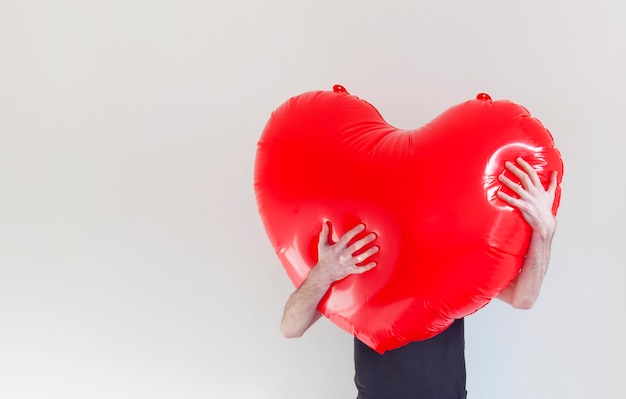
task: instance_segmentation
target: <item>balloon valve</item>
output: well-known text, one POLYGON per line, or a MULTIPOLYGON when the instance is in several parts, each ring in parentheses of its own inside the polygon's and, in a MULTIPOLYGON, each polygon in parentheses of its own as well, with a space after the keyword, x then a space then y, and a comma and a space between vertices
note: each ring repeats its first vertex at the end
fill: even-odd
POLYGON ((348 91, 341 85, 334 85, 333 87, 333 91, 336 93, 348 93, 348 91))
POLYGON ((486 93, 479 93, 476 97, 477 100, 490 101, 493 99, 486 93))

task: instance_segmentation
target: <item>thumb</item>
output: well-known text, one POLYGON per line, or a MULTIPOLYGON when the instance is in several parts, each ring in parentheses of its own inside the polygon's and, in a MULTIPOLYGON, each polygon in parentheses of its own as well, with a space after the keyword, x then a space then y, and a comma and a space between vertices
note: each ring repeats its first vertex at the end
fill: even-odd
POLYGON ((556 191, 557 185, 557 178, 558 172, 556 171, 554 171, 551 176, 550 183, 548 188, 548 192, 553 193, 556 191))
POLYGON ((321 231, 319 235, 318 248, 318 249, 321 248, 325 247, 328 243, 329 228, 327 222, 323 222, 321 231))

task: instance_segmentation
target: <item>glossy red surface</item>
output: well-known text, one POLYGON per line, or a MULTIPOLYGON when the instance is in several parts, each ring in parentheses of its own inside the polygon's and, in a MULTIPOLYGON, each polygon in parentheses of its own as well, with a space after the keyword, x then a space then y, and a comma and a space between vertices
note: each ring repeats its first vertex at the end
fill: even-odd
MULTIPOLYGON (((535 168, 546 187, 552 170, 557 170, 560 184, 563 165, 550 133, 524 107, 508 101, 494 101, 486 94, 452 107, 424 126, 414 130, 401 130, 387 124, 372 105, 350 94, 342 86, 335 86, 334 91, 313 91, 291 98, 272 113, 259 141, 256 158, 254 184, 259 211, 271 243, 294 285, 299 286, 316 262, 316 244, 322 221, 331 221, 335 239, 360 222, 378 234, 379 253, 372 257, 379 265, 367 273, 351 276, 334 284, 320 304, 319 310, 336 324, 379 352, 397 348, 409 342, 430 338, 445 329, 454 319, 466 316, 483 307, 513 280, 520 268, 530 239, 530 228, 519 213, 494 195, 503 188, 497 178, 505 170, 503 162, 521 156, 535 168)), ((561 197, 559 186, 553 210, 555 214, 561 197)))

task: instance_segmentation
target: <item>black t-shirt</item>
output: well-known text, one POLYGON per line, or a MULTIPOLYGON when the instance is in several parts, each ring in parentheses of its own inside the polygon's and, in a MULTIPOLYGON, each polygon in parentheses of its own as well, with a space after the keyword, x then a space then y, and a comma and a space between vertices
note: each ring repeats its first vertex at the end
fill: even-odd
POLYGON ((464 319, 459 319, 438 335, 425 341, 413 342, 394 350, 379 354, 355 338, 354 342, 355 382, 358 392, 358 399, 466 399, 466 375, 464 349, 464 319))

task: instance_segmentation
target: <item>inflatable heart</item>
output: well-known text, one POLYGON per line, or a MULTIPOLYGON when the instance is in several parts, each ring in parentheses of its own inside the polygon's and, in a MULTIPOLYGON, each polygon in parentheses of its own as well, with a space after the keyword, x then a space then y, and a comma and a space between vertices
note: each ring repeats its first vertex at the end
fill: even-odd
MULTIPOLYGON (((255 167, 255 191, 260 214, 269 238, 290 278, 296 286, 300 285, 316 262, 316 244, 322 221, 331 221, 337 238, 360 222, 378 234, 379 253, 373 257, 379 267, 361 275, 354 275, 333 284, 318 308, 326 317, 380 353, 397 348, 409 342, 430 338, 448 327, 453 320, 469 315, 484 306, 515 278, 521 267, 530 237, 530 228, 519 212, 497 198, 496 191, 503 189, 497 177, 505 171, 504 162, 521 156, 535 168, 546 187, 552 171, 557 170, 560 184, 562 163, 550 133, 521 106, 508 101, 494 101, 486 94, 452 107, 426 125, 416 130, 401 130, 388 125, 373 106, 335 86, 333 91, 313 91, 291 98, 272 113, 258 144, 255 167)), ((559 186, 553 209, 555 215, 560 199, 559 186)))

